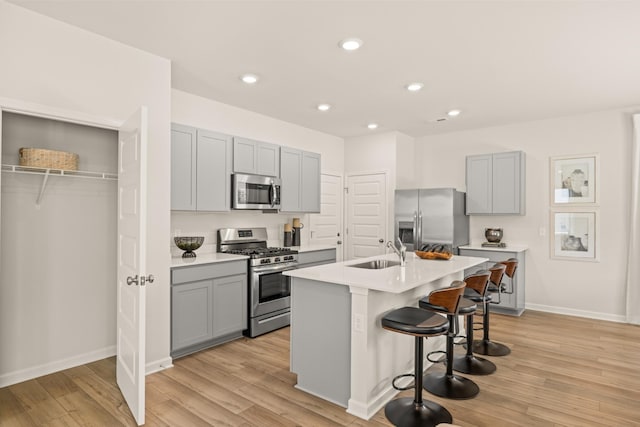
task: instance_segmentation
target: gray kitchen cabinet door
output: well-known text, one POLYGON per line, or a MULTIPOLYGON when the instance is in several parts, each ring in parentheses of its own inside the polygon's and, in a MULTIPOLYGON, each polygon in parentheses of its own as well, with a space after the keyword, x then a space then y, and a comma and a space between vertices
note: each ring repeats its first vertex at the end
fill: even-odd
POLYGON ((302 159, 302 163, 301 180, 302 184, 301 201, 301 209, 303 212, 314 213, 319 213, 321 208, 321 158, 320 154, 307 152, 303 152, 302 159))
POLYGON ((524 152, 507 152, 493 154, 493 187, 492 214, 524 214, 524 176, 523 172, 524 164, 523 160, 524 152))
POLYGON ((176 124, 172 124, 171 131, 171 210, 184 210, 189 211, 196 210, 196 154, 197 150, 196 139, 196 129, 191 127, 184 126, 176 124))
POLYGON ((246 275, 237 275, 221 278, 213 279, 213 337, 215 338, 243 330, 247 328, 247 279, 246 275))
POLYGON ((467 215, 474 214, 488 214, 492 213, 492 197, 493 185, 492 162, 492 154, 483 155, 467 156, 466 161, 466 211, 467 215))
POLYGON ((254 174, 278 177, 280 169, 280 146, 278 145, 249 139, 240 137, 233 137, 233 171, 237 173, 254 174))
POLYGON ((257 167, 256 174, 261 175, 279 177, 280 167, 280 146, 275 144, 259 142, 257 149, 257 167))
POLYGON ((321 194, 320 186, 321 176, 320 172, 321 166, 321 158, 320 154, 308 152, 288 147, 281 147, 280 158, 280 176, 282 181, 281 194, 281 211, 286 212, 305 212, 316 213, 320 212, 321 194))
POLYGON ((197 151, 196 184, 197 190, 196 207, 197 211, 228 211, 230 207, 231 180, 232 140, 231 136, 205 130, 197 130, 197 151))
POLYGON ((282 147, 280 155, 280 177, 282 181, 281 190, 281 211, 297 212, 301 210, 301 200, 302 182, 300 178, 302 174, 302 163, 303 154, 301 150, 286 147, 282 147))
POLYGON ((190 283, 172 286, 171 312, 172 320, 171 349, 174 351, 210 340, 214 338, 213 321, 213 280, 203 280, 190 283))

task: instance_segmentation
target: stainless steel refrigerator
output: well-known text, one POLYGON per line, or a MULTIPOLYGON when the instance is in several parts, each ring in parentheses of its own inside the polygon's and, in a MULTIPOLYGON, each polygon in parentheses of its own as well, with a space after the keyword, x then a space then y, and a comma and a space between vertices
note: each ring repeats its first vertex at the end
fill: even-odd
POLYGON ((452 188, 442 188, 438 189, 412 189, 395 191, 395 218, 394 222, 395 234, 395 242, 399 237, 408 250, 420 250, 425 244, 434 244, 449 245, 454 254, 458 254, 458 247, 469 243, 469 218, 465 213, 465 193, 457 191, 452 188))

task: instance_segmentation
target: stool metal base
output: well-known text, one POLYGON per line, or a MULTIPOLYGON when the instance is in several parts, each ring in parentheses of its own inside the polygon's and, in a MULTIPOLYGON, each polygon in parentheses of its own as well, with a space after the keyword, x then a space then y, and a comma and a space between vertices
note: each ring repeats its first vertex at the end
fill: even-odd
POLYGON ((453 370, 463 373, 474 375, 488 375, 494 373, 497 369, 494 363, 486 359, 476 357, 472 355, 470 356, 466 355, 464 356, 458 356, 454 358, 453 366, 453 370))
POLYGON ((478 354, 492 356, 505 356, 510 354, 511 350, 506 345, 498 343, 488 340, 474 340, 472 348, 473 352, 478 354))
POLYGON ((449 411, 437 403, 429 401, 423 401, 422 404, 416 404, 414 398, 408 397, 394 399, 385 406, 385 415, 390 422, 396 426, 407 427, 434 427, 441 423, 451 423, 453 419, 449 411))
POLYGON ((423 388, 436 396, 453 399, 467 399, 475 397, 479 392, 479 386, 469 379, 458 375, 448 375, 444 372, 440 373, 432 373, 428 374, 423 377, 423 388))

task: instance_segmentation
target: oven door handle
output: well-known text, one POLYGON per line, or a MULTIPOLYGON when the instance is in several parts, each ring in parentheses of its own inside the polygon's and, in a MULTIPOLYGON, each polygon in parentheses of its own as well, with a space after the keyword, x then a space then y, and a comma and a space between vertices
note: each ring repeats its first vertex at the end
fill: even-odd
POLYGON ((274 265, 264 266, 257 266, 252 268, 253 273, 276 272, 280 272, 284 271, 293 270, 297 268, 298 262, 291 262, 289 263, 283 263, 274 265))

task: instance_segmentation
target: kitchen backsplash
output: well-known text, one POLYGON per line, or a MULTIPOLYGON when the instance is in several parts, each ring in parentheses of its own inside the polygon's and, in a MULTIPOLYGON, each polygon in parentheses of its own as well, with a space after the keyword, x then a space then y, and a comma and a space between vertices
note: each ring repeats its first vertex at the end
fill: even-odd
MULTIPOLYGON (((224 228, 266 227, 268 236, 268 246, 283 246, 284 228, 285 223, 292 223, 294 217, 299 218, 303 224, 307 224, 309 214, 271 214, 258 211, 234 211, 217 213, 199 212, 190 212, 172 211, 171 216, 171 228, 170 247, 172 256, 180 256, 183 252, 176 247, 173 238, 177 236, 204 236, 204 243, 195 253, 216 253, 217 229, 224 228)), ((308 243, 308 228, 302 228, 301 239, 302 244, 308 243)))

